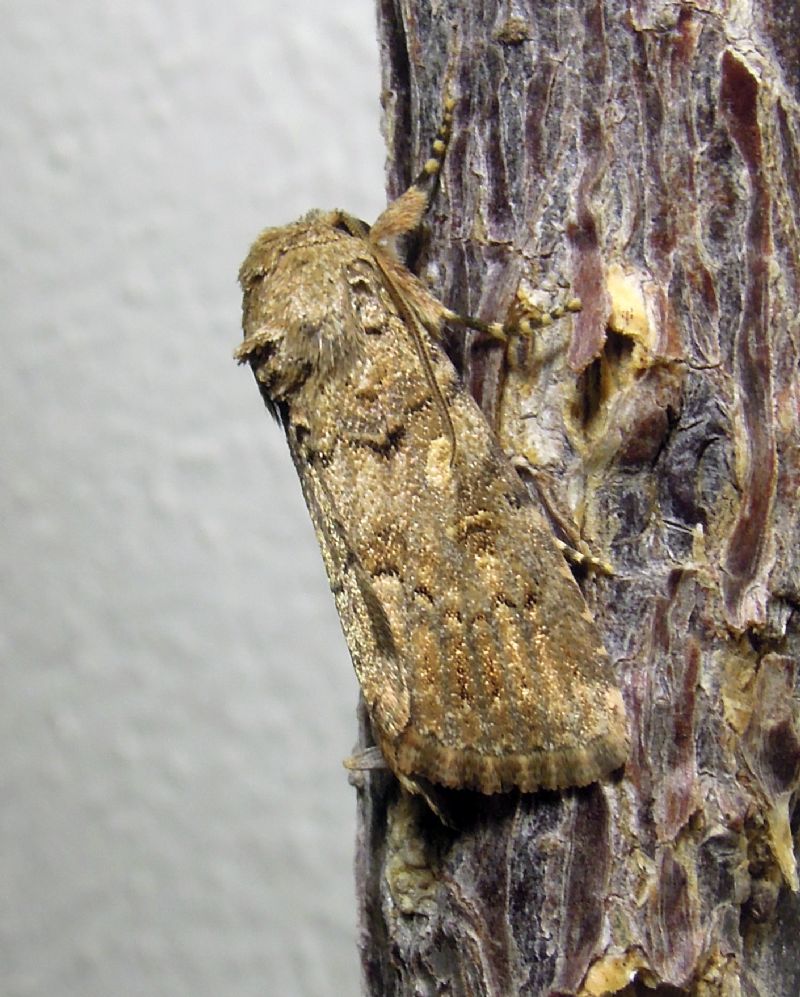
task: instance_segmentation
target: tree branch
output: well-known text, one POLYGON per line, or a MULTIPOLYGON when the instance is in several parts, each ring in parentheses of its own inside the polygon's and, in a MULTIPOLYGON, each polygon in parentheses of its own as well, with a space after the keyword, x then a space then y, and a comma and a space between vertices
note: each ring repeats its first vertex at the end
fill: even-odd
POLYGON ((530 486, 567 540, 571 531, 614 566, 613 576, 588 575, 581 581, 625 694, 633 748, 622 779, 567 792, 489 797, 465 794, 457 829, 449 829, 381 772, 367 775, 360 797, 358 871, 365 989, 370 995, 759 994, 793 997, 800 991, 800 905, 793 833, 800 771, 798 632, 798 402, 800 210, 800 15, 795 4, 757 3, 744 19, 732 9, 607 2, 536 4, 443 0, 378 0, 391 197, 401 192, 420 166, 440 115, 443 80, 451 71, 456 99, 454 132, 419 269, 439 297, 455 310, 502 321, 520 282, 557 292, 566 277, 583 302, 581 315, 508 350, 454 335, 450 350, 508 451, 528 458, 530 486))

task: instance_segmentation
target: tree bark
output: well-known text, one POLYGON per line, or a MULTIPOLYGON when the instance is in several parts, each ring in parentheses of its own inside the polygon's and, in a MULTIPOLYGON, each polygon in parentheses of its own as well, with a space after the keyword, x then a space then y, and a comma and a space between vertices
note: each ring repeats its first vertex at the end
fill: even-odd
POLYGON ((528 458, 527 480, 564 539, 581 542, 613 565, 613 575, 587 573, 580 581, 611 655, 627 706, 632 752, 621 777, 569 792, 467 798, 458 828, 447 828, 382 772, 368 775, 360 792, 357 868, 365 992, 374 995, 514 995, 684 994, 795 997, 800 993, 800 905, 795 848, 800 761, 798 637, 798 546, 800 287, 800 8, 791 0, 758 0, 748 7, 597 0, 545 3, 486 0, 378 0, 390 197, 403 191, 424 160, 437 125, 448 75, 457 101, 453 137, 417 269, 449 307, 490 320, 504 317, 521 282, 557 297, 565 279, 584 304, 580 314, 507 349, 454 335, 450 351, 509 452, 528 458))

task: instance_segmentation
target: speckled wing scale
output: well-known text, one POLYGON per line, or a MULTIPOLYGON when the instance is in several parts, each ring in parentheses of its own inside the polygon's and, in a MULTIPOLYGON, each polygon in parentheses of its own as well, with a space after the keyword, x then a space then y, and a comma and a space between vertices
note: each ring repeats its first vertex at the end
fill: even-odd
POLYGON ((401 261, 398 243, 422 221, 445 149, 453 106, 449 100, 433 153, 416 182, 369 227, 342 212, 312 213, 292 225, 265 231, 254 244, 239 273, 244 293, 244 338, 236 357, 251 364, 266 404, 283 425, 319 540, 342 624, 381 752, 396 776, 413 789, 417 780, 489 793, 586 785, 622 765, 628 749, 622 696, 611 680, 609 661, 589 611, 547 525, 437 340, 444 322, 475 325, 501 337, 505 328, 460 318, 435 299, 401 261))

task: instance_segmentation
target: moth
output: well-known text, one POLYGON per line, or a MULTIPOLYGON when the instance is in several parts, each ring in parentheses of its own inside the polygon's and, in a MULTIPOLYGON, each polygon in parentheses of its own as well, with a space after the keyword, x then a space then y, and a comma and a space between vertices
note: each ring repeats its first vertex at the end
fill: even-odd
POLYGON ((439 342, 444 324, 470 325, 502 338, 509 329, 461 317, 443 305, 403 263, 402 244, 418 227, 428 207, 450 135, 454 101, 448 100, 432 154, 414 183, 371 226, 341 211, 311 212, 293 224, 263 231, 241 267, 244 339, 234 355, 251 366, 267 408, 282 425, 314 526, 377 744, 389 768, 412 790, 425 782, 492 793, 582 786, 601 778, 624 763, 628 748, 624 706, 594 621, 551 530, 439 342))

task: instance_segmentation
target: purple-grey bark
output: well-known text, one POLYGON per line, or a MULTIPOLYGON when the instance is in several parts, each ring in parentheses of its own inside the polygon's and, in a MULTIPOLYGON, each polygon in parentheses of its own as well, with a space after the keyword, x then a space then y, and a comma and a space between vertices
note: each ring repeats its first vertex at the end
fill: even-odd
POLYGON ((800 415, 800 7, 792 0, 757 0, 751 5, 566 0, 378 0, 390 196, 400 193, 420 166, 436 128, 448 73, 457 102, 454 133, 418 269, 452 308, 488 319, 503 318, 521 281, 557 297, 565 279, 584 304, 580 315, 509 349, 453 337, 452 353, 508 449, 529 459, 527 479, 562 535, 612 562, 614 575, 588 574, 580 581, 613 660, 627 706, 633 748, 622 776, 578 791, 464 799, 455 830, 446 827, 381 773, 368 775, 360 795, 358 870, 365 991, 372 995, 733 994, 794 997, 800 992, 800 907, 796 861, 800 672, 798 665, 800 415))

